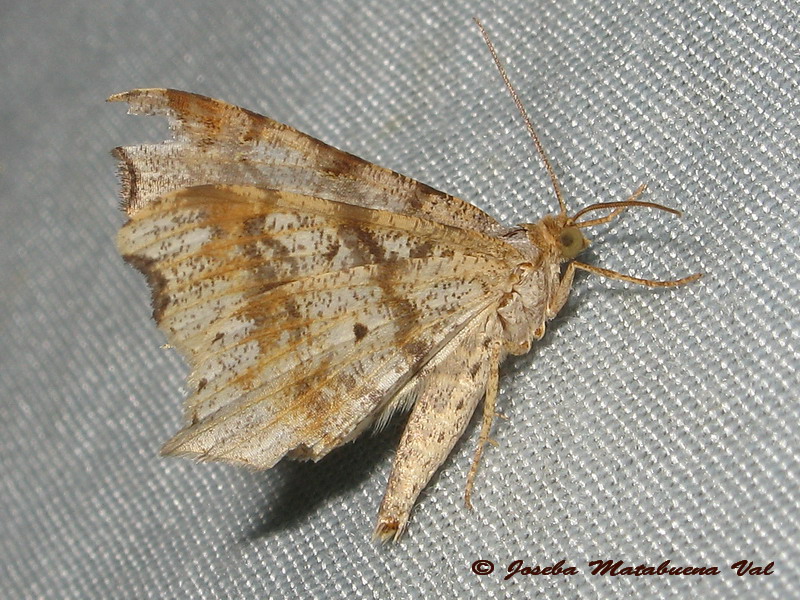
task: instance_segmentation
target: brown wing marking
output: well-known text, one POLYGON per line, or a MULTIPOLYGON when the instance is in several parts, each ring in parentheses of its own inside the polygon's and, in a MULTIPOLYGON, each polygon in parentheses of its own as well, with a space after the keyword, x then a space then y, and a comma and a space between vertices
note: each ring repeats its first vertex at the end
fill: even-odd
POLYGON ((416 372, 476 314, 498 299, 511 283, 510 266, 520 261, 515 249, 500 240, 423 219, 288 193, 241 186, 201 186, 171 193, 136 211, 119 234, 119 247, 124 256, 147 275, 153 289, 155 318, 170 340, 190 361, 195 392, 187 402, 188 427, 167 444, 164 451, 268 467, 287 453, 316 459, 348 440, 379 413, 416 372))
POLYGON ((169 89, 139 89, 111 96, 108 101, 128 101, 130 113, 167 116, 175 139, 166 143, 115 148, 114 154, 119 160, 124 208, 131 215, 153 200, 176 189, 203 184, 230 184, 253 185, 331 200, 346 200, 351 204, 425 218, 439 223, 489 233, 505 231, 494 219, 473 205, 395 172, 372 164, 262 115, 205 96, 169 89))

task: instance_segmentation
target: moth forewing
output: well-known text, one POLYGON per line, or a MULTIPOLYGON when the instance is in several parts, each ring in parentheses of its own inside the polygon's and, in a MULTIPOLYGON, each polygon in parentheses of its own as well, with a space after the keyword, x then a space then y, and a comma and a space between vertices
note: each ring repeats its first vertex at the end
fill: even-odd
POLYGON ((319 459, 376 420, 413 376, 478 314, 496 303, 514 282, 513 266, 519 259, 519 251, 501 240, 424 219, 281 191, 245 186, 195 186, 166 194, 135 211, 119 235, 120 250, 127 259, 148 275, 154 294, 154 317, 173 345, 184 353, 191 364, 194 393, 186 402, 189 425, 166 445, 163 452, 240 463, 266 469, 285 456, 319 459))
POLYGON ((133 90, 111 96, 107 101, 128 103, 130 114, 166 116, 174 137, 169 142, 115 148, 113 154, 119 161, 123 207, 129 215, 163 194, 182 188, 205 184, 253 185, 402 214, 421 217, 442 224, 489 234, 499 234, 506 230, 496 220, 472 204, 434 189, 427 185, 338 149, 293 128, 251 111, 200 95, 173 89, 152 88, 133 90))

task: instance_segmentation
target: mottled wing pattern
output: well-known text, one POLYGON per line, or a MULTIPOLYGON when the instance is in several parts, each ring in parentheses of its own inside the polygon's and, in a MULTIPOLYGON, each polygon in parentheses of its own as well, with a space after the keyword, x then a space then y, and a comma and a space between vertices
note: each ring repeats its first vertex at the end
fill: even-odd
POLYGON ((497 221, 473 205, 388 169, 375 165, 262 115, 208 97, 171 89, 139 89, 112 96, 109 100, 129 102, 129 113, 167 116, 175 138, 171 143, 123 147, 113 150, 120 163, 125 208, 129 215, 157 198, 177 189, 203 184, 230 184, 262 186, 329 200, 346 200, 351 204, 425 218, 440 223, 493 234, 500 234, 504 229, 497 221))
POLYGON ((495 351, 502 338, 502 327, 493 306, 474 317, 442 351, 424 367, 416 387, 416 400, 399 444, 385 495, 380 507, 375 535, 380 539, 398 538, 405 528, 412 508, 421 491, 449 454, 464 432, 478 404, 493 379, 497 380, 497 365, 500 356, 495 351))
POLYGON ((285 455, 317 459, 367 428, 433 356, 475 317, 497 302, 514 285, 514 265, 521 262, 517 250, 500 239, 421 218, 284 191, 245 186, 206 186, 179 189, 141 204, 120 232, 118 242, 121 253, 147 276, 153 291, 154 320, 191 364, 194 393, 186 403, 188 426, 165 445, 165 452, 268 468, 285 455))

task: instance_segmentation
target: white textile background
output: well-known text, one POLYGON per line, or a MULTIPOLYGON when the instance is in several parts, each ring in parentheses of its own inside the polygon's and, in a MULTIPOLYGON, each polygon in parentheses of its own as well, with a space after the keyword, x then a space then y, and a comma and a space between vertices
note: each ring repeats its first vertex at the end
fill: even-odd
POLYGON ((797 2, 728 0, 421 2, 366 0, 272 2, 36 0, 0 4, 0 573, 0 595, 10 598, 420 598, 424 597, 659 598, 800 598, 798 339, 798 194, 800 190, 800 46, 797 2), (112 240, 124 216, 119 212, 112 146, 165 139, 163 121, 125 115, 123 107, 102 102, 109 94, 137 87, 174 87, 217 97, 271 116, 358 155, 471 201, 508 224, 536 220, 555 207, 548 180, 474 25, 472 16, 483 18, 559 173, 572 211, 592 202, 623 198, 642 182, 651 184, 647 199, 680 208, 683 219, 642 209, 596 231, 588 261, 628 273, 668 279, 703 270, 703 281, 683 288, 655 291, 588 276, 578 277, 572 300, 529 355, 506 362, 501 374, 500 418, 478 479, 471 513, 463 508, 462 491, 478 432, 474 424, 417 504, 409 530, 398 546, 379 547, 369 540, 403 418, 387 431, 351 444, 317 464, 282 463, 267 473, 158 457, 158 448, 180 425, 186 367, 152 323, 145 280, 118 257, 112 240), (719 576, 593 576, 586 563, 596 559, 624 560, 627 564, 718 566, 719 576), (502 578, 509 563, 519 558, 527 565, 575 564, 578 575, 502 578), (739 577, 728 566, 740 560, 774 564, 772 575, 739 577), (470 569, 477 559, 491 560, 496 571, 480 577, 470 569))

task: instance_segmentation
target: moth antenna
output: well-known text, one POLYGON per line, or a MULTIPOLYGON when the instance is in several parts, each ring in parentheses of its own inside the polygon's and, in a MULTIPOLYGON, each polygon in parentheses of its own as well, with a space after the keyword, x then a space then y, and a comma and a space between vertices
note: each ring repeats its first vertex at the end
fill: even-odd
POLYGON ((655 203, 636 200, 646 190, 646 184, 641 184, 633 193, 629 198, 623 201, 616 201, 599 203, 593 204, 582 209, 572 217, 573 221, 577 221, 577 219, 588 212, 611 208, 617 208, 610 215, 578 223, 574 225, 579 228, 585 228, 606 223, 614 219, 626 209, 630 207, 636 206, 652 208, 668 212, 677 216, 681 216, 681 212, 663 205, 655 203))
POLYGON ((576 223, 574 227, 583 228, 587 228, 599 225, 610 222, 616 218, 629 207, 617 207, 613 212, 606 216, 584 221, 580 223, 576 223))
POLYGON ((572 219, 576 219, 588 212, 596 210, 611 208, 618 208, 611 215, 597 219, 575 223, 576 226, 580 228, 587 227, 605 222, 616 216, 626 209, 635 206, 652 208, 664 211, 680 217, 683 214, 677 210, 660 204, 642 201, 630 200, 625 201, 607 202, 594 204, 583 209, 576 214, 572 219))
POLYGON ((539 155, 550 177, 555 194, 559 204, 562 216, 566 216, 567 212, 566 205, 562 196, 557 176, 548 158, 537 134, 517 92, 511 83, 506 71, 496 51, 486 30, 481 22, 477 17, 472 17, 480 31, 496 66, 520 114, 524 121, 529 134, 533 141, 539 155))
POLYGON ((612 270, 599 267, 576 261, 569 264, 577 269, 579 269, 602 276, 607 278, 619 280, 650 287, 672 287, 686 284, 700 279, 704 274, 698 273, 676 280, 661 281, 639 278, 617 272, 612 270))

